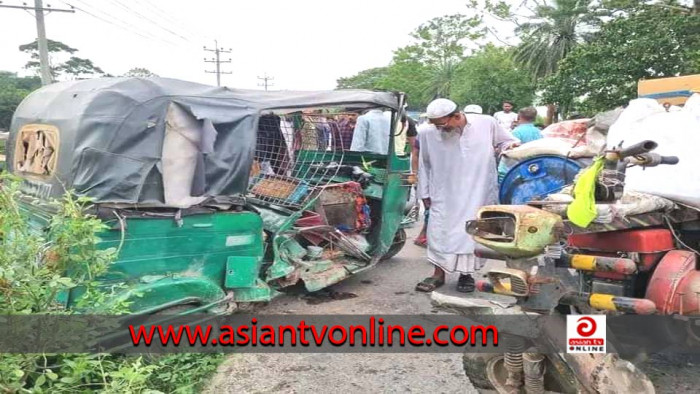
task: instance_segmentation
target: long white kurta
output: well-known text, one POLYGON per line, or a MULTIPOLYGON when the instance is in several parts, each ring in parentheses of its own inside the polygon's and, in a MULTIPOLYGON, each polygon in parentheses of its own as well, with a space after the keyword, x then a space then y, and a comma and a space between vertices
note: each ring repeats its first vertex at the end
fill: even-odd
POLYGON ((475 243, 465 230, 466 221, 475 219, 478 209, 483 206, 498 203, 498 194, 496 152, 518 140, 501 128, 493 117, 486 115, 468 115, 468 123, 461 133, 445 133, 430 125, 421 127, 418 134, 419 144, 419 174, 418 197, 422 199, 430 198, 431 202, 427 233, 428 241, 427 257, 430 262, 449 272, 472 273, 483 266, 484 261, 474 256, 475 243))

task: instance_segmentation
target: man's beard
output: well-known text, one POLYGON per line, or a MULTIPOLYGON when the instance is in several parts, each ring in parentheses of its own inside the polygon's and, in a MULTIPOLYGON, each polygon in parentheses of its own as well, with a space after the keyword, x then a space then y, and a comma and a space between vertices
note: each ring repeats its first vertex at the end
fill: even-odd
POLYGON ((443 135, 448 136, 452 136, 457 134, 459 129, 460 128, 453 126, 449 126, 451 127, 446 127, 442 129, 442 131, 443 135))

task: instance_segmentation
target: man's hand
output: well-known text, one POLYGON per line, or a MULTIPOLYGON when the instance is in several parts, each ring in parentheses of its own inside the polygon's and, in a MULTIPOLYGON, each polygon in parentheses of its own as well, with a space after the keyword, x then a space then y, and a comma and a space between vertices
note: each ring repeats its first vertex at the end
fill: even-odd
POLYGON ((422 200, 424 205, 425 209, 430 209, 431 204, 431 200, 430 198, 426 198, 422 200))

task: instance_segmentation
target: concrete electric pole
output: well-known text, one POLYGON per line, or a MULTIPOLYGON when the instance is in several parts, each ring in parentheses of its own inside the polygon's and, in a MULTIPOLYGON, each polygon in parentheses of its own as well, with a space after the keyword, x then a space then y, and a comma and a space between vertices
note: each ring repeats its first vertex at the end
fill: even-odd
POLYGON ((49 85, 52 81, 52 76, 50 70, 48 51, 48 45, 46 36, 46 32, 44 20, 44 11, 51 12, 63 12, 74 13, 74 9, 58 9, 49 7, 45 8, 43 6, 42 0, 35 0, 34 3, 35 3, 34 7, 24 6, 6 5, 0 4, 0 8, 10 8, 26 10, 33 10, 35 15, 37 30, 37 38, 40 62, 40 68, 42 85, 49 85))
POLYGON ((265 72, 264 77, 257 77, 258 79, 263 81, 263 83, 259 83, 258 86, 263 86, 266 92, 268 90, 268 86, 275 86, 271 83, 269 83, 267 82, 275 79, 273 77, 269 77, 265 72))
POLYGON ((220 53, 231 53, 231 49, 226 50, 222 49, 218 46, 218 43, 215 39, 215 49, 208 49, 205 45, 204 50, 207 51, 214 52, 216 57, 209 60, 206 58, 203 59, 207 63, 216 63, 216 70, 214 71, 205 70, 206 73, 216 73, 217 81, 217 86, 221 86, 220 79, 220 74, 232 74, 231 72, 227 72, 221 71, 220 63, 231 63, 231 59, 225 60, 226 61, 220 60, 220 53))

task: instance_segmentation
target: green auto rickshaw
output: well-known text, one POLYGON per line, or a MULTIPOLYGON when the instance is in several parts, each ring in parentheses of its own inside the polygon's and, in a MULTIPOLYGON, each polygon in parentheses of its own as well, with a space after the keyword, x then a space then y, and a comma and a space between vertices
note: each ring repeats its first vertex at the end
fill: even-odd
MULTIPOLYGON (((68 191, 93 199, 93 212, 111 228, 100 235, 101 247, 119 247, 118 259, 99 280, 106 286, 121 285, 117 298, 130 302, 132 312, 153 313, 171 309, 220 312, 240 303, 267 301, 288 287, 301 284, 311 292, 327 287, 397 254, 406 240, 403 228, 415 220, 406 217, 411 181, 409 154, 400 121, 406 101, 402 93, 355 90, 312 92, 271 92, 220 88, 166 78, 103 78, 56 83, 39 89, 27 97, 16 110, 7 143, 7 170, 22 179, 23 205, 39 232, 45 227, 51 205, 46 203, 68 191), (386 153, 351 151, 349 130, 357 113, 384 110, 389 144, 386 153)), ((80 296, 77 288, 59 299, 69 308, 80 296)))

